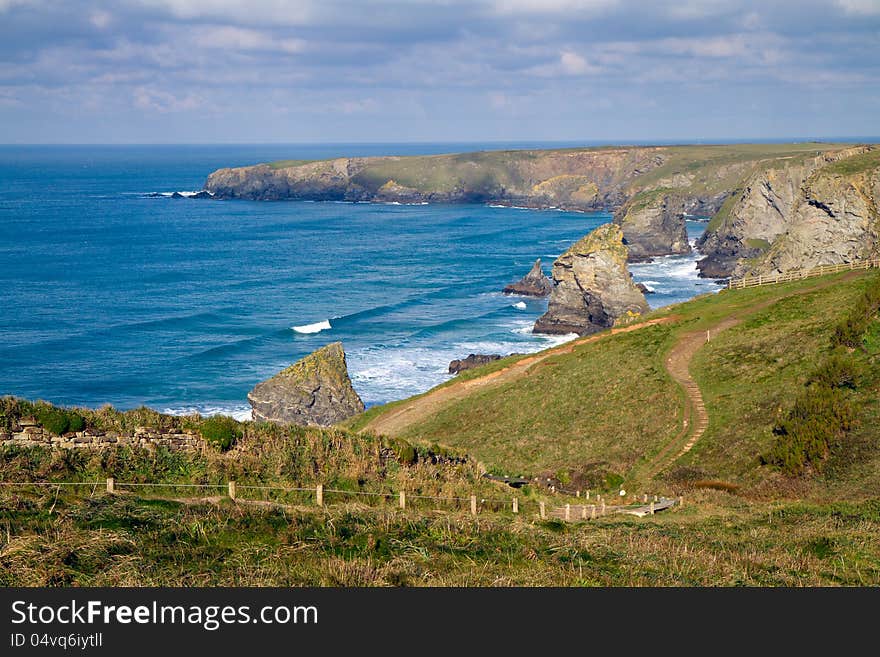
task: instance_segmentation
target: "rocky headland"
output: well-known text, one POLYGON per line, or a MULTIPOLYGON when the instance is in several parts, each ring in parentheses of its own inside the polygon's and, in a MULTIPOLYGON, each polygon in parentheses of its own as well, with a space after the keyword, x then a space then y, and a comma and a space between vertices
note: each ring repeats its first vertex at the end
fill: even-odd
POLYGON ((364 410, 364 404, 353 388, 349 377, 342 343, 336 341, 314 352, 267 380, 256 385, 248 394, 248 400, 251 405, 254 420, 282 424, 330 426, 364 410))
POLYGON ((553 286, 553 282, 543 271, 540 258, 538 258, 533 265, 532 269, 521 279, 517 282, 506 286, 502 292, 507 295, 517 295, 537 297, 546 297, 552 292, 553 286))
POLYGON ((697 244, 706 257, 698 265, 705 277, 722 277, 783 272, 829 264, 839 264, 876 256, 878 248, 880 185, 880 151, 869 147, 856 147, 793 161, 777 162, 749 176, 740 191, 730 197, 697 244))
POLYGON ((689 218, 711 219, 697 245, 704 257, 699 264, 702 277, 721 278, 849 261, 877 255, 878 153, 877 146, 810 142, 797 144, 757 144, 580 148, 551 150, 496 151, 430 156, 350 158, 316 161, 287 161, 218 170, 209 175, 205 187, 213 199, 292 200, 329 200, 416 203, 485 203, 583 211, 610 210, 622 231, 629 261, 690 252, 685 221, 689 218))
POLYGON ((612 327, 623 318, 630 318, 648 311, 648 305, 642 292, 637 288, 627 268, 628 251, 620 226, 609 222, 599 227, 573 245, 553 263, 554 289, 550 297, 547 312, 535 322, 534 333, 560 334, 575 333, 583 335, 612 327))

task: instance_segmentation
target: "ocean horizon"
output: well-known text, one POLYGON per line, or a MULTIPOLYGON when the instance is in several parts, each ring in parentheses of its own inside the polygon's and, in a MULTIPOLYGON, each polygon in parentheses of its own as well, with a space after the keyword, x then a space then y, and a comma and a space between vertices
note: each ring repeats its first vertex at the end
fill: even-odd
MULTIPOLYGON (((546 308, 546 300, 502 296, 500 289, 524 275, 539 256, 548 274, 554 258, 612 215, 478 205, 405 205, 368 203, 212 201, 170 197, 175 192, 197 192, 214 169, 282 159, 319 159, 341 156, 439 154, 460 149, 535 148, 601 144, 538 142, 268 145, 226 145, 0 146, 0 271, 7 311, 0 322, 0 394, 94 408, 108 403, 122 410, 143 405, 168 413, 221 413, 248 418, 247 393, 253 386, 328 342, 343 342, 353 385, 368 407, 420 393, 448 379, 448 361, 475 353, 524 353, 544 349, 573 336, 534 336, 530 327, 546 308)), ((634 278, 656 291, 647 300, 653 309, 719 289, 713 281, 696 278, 696 253, 630 265, 634 278)), ((695 241, 705 224, 688 222, 689 237, 695 241)))

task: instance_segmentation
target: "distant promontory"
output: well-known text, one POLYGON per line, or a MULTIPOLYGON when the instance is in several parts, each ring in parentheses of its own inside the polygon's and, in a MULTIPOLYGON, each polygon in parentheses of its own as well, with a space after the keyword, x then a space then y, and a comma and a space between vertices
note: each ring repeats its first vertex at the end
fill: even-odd
POLYGON ((880 248, 880 150, 877 146, 811 142, 795 144, 749 144, 681 146, 641 146, 501 151, 425 156, 350 158, 315 161, 290 160, 237 168, 224 168, 211 173, 204 187, 217 199, 351 201, 410 203, 484 203, 582 211, 610 211, 621 229, 630 262, 691 251, 685 221, 692 218, 709 222, 699 242, 701 275, 712 279, 752 273, 769 273, 876 257, 880 248))

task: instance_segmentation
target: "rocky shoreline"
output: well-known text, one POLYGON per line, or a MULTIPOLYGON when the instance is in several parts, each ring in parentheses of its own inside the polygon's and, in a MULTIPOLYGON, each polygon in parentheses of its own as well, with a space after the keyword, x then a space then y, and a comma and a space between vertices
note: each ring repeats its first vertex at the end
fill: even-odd
POLYGON ((701 277, 719 279, 751 273, 785 272, 802 266, 829 265, 879 254, 880 246, 877 209, 880 196, 880 152, 875 145, 809 144, 609 147, 576 149, 484 152, 431 156, 348 158, 308 162, 283 162, 217 170, 208 176, 204 192, 217 199, 347 201, 406 203, 481 203, 532 208, 614 212, 614 222, 621 227, 630 263, 690 251, 685 220, 695 216, 711 220, 698 245, 703 256, 699 266, 701 277))

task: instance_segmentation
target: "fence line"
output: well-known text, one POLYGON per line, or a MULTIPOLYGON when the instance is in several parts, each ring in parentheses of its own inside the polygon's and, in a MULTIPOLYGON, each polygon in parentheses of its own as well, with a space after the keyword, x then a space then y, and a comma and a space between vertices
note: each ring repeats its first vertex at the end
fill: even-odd
MULTIPOLYGON (((311 487, 256 485, 238 485, 234 480, 223 484, 121 482, 109 477, 105 481, 63 482, 0 482, 0 486, 13 487, 42 487, 85 486, 93 488, 93 492, 100 486, 106 486, 106 494, 115 494, 118 488, 130 487, 208 489, 227 490, 226 497, 234 501, 249 502, 261 501, 239 497, 238 492, 248 490, 294 492, 306 492, 314 495, 315 505, 319 507, 325 506, 323 497, 325 493, 341 495, 380 497, 386 499, 398 499, 399 509, 407 509, 407 500, 437 500, 456 503, 470 503, 470 514, 476 516, 480 511, 501 512, 508 510, 514 514, 519 514, 526 501, 515 495, 505 499, 477 497, 474 493, 468 497, 410 494, 405 491, 387 492, 356 491, 324 488, 321 483, 311 487)), ((595 504, 566 504, 564 513, 559 509, 548 513, 545 500, 534 500, 537 514, 542 520, 550 516, 559 516, 566 521, 596 519, 596 508, 601 508, 601 516, 610 513, 630 513, 638 504, 608 506, 600 494, 594 497, 595 504), (582 507, 580 513, 572 514, 578 507, 582 507), (585 510, 592 506, 590 514, 585 510)), ((683 497, 671 498, 671 506, 683 504, 683 497)), ((572 491, 572 497, 581 497, 581 491, 572 491)), ((655 494, 654 501, 661 499, 670 503, 670 498, 659 498, 655 494)), ((590 500, 590 491, 586 491, 585 499, 590 500)), ((156 499, 174 499, 158 495, 156 499)), ((551 489, 552 493, 563 492, 551 489)))
POLYGON ((854 270, 866 270, 872 268, 880 268, 880 259, 874 259, 833 265, 824 265, 809 269, 791 271, 786 273, 753 276, 748 276, 738 279, 732 279, 728 282, 727 289, 742 289, 764 285, 795 281, 813 277, 854 270))

